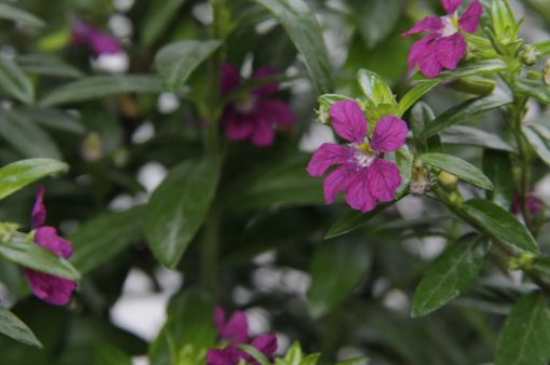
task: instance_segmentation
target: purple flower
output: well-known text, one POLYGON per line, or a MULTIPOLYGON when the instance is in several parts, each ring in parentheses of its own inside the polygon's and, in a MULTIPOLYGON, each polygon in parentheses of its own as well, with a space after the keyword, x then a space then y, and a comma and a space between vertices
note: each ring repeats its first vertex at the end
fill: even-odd
POLYGON ((123 49, 119 41, 113 36, 99 31, 82 20, 77 19, 72 22, 72 33, 73 43, 79 45, 87 45, 93 52, 96 57, 98 57, 104 54, 116 54, 122 52, 123 49))
POLYGON ((336 102, 330 109, 329 113, 332 120, 332 125, 338 135, 351 143, 343 146, 329 143, 322 144, 314 153, 307 167, 307 172, 314 177, 321 177, 333 164, 338 166, 325 178, 323 186, 324 194, 327 204, 331 204, 338 192, 345 192, 345 199, 349 206, 364 213, 374 209, 376 202, 387 202, 393 200, 397 189, 401 183, 401 176, 396 165, 382 158, 382 154, 394 151, 405 144, 408 128, 404 121, 394 116, 386 116, 377 121, 370 140, 367 135, 367 121, 360 107, 356 102, 349 100, 336 102))
MULTIPOLYGON (((221 119, 228 140, 238 141, 249 140, 257 147, 268 147, 274 143, 276 127, 291 127, 295 121, 293 113, 284 101, 272 97, 278 90, 279 86, 277 82, 257 88, 249 93, 243 93, 225 107, 221 119)), ((220 87, 222 94, 226 94, 236 89, 241 84, 241 78, 237 69, 229 64, 224 64, 221 70, 221 83, 220 87)), ((253 74, 252 79, 258 79, 276 74, 274 69, 266 67, 258 70, 253 74)))
MULTIPOLYGON (((544 204, 541 200, 530 193, 529 192, 525 199, 525 203, 528 211, 531 216, 536 217, 542 212, 544 208, 544 204)), ((511 208, 511 212, 516 215, 521 212, 519 195, 515 194, 512 200, 511 208)))
POLYGON ((248 364, 259 365, 257 361, 245 351, 241 350, 237 345, 244 344, 248 344, 256 349, 267 357, 270 361, 274 361, 274 354, 277 349, 277 339, 275 335, 269 334, 259 336, 250 340, 248 330, 248 321, 246 316, 242 311, 237 311, 226 321, 224 308, 218 306, 215 310, 214 317, 214 323, 218 331, 218 338, 227 342, 228 344, 224 349, 209 349, 207 353, 207 357, 206 361, 207 365, 237 365, 241 360, 248 364))
MULTIPOLYGON (((34 294, 39 298, 51 304, 58 305, 66 305, 70 300, 73 292, 77 285, 74 281, 44 273, 31 269, 25 269, 25 276, 34 294)), ((45 206, 43 202, 44 188, 42 187, 38 189, 37 197, 32 212, 32 226, 35 231, 35 243, 52 252, 57 255, 67 259, 71 256, 73 249, 72 244, 59 236, 56 229, 50 226, 43 226, 46 220, 47 214, 45 206)))
POLYGON ((459 18, 457 14, 457 10, 464 0, 441 0, 443 6, 447 12, 447 15, 442 17, 434 17, 430 16, 425 18, 404 34, 406 36, 425 32, 428 33, 425 37, 415 42, 412 47, 409 56, 409 69, 413 69, 417 65, 424 76, 431 78, 438 76, 442 69, 455 70, 460 60, 465 56, 467 48, 467 43, 465 37, 461 31, 469 33, 475 32, 479 25, 479 20, 483 10, 482 6, 477 0, 472 2, 459 18))

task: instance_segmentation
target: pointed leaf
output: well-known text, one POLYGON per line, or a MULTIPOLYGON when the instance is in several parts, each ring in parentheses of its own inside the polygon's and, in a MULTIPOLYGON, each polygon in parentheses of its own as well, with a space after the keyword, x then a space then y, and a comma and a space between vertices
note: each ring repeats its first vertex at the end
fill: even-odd
POLYGON ((0 333, 1 333, 15 340, 34 347, 42 348, 42 344, 40 342, 35 336, 31 329, 15 315, 6 309, 0 307, 0 333))
POLYGON ((515 153, 515 149, 498 136, 480 129, 469 126, 463 126, 457 125, 452 127, 451 127, 442 132, 441 137, 442 142, 446 144, 452 144, 478 146, 488 148, 495 150, 505 151, 515 153))
POLYGON ((19 22, 23 24, 35 27, 41 27, 45 26, 45 22, 34 15, 27 12, 21 9, 15 7, 10 4, 4 3, 0 3, 0 18, 7 19, 12 21, 19 22))
POLYGON ((494 186, 491 182, 478 168, 463 160, 455 156, 439 153, 428 153, 420 156, 421 160, 428 165, 447 172, 456 176, 460 179, 485 189, 491 190, 494 186))
POLYGON ((509 178, 513 176, 511 160, 508 153, 500 151, 490 150, 485 150, 483 154, 483 171, 493 183, 494 187, 492 191, 486 190, 486 197, 499 205, 505 209, 510 209, 515 189, 513 179, 509 178))
POLYGON ((13 61, 0 57, 0 88, 18 100, 26 104, 32 104, 34 100, 34 88, 25 74, 17 64, 13 61))
POLYGON ((522 131, 529 143, 543 162, 549 166, 550 166, 550 129, 542 125, 538 124, 530 124, 522 127, 522 131))
POLYGON ((438 85, 440 81, 435 79, 436 80, 430 80, 419 84, 409 91, 403 96, 399 102, 397 116, 401 116, 428 92, 438 85))

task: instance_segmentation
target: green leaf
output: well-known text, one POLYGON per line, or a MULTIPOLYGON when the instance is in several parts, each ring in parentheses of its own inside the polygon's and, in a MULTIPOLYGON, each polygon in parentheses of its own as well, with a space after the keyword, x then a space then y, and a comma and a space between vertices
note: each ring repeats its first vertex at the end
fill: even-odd
POLYGON ((320 354, 309 354, 304 358, 300 364, 301 365, 316 365, 320 357, 320 354))
POLYGON ((330 312, 345 301, 366 277, 370 266, 371 258, 368 252, 363 244, 343 242, 334 242, 330 243, 324 243, 316 250, 311 262, 309 272, 312 279, 312 283, 308 292, 308 299, 311 311, 314 317, 320 317, 330 312))
POLYGON ((17 60, 21 68, 27 72, 41 75, 57 77, 74 78, 81 78, 84 74, 79 69, 51 55, 35 54, 23 55, 18 57, 17 60))
POLYGON ((492 191, 486 191, 487 200, 489 199, 506 209, 510 208, 515 189, 513 179, 510 178, 513 174, 511 162, 508 153, 492 150, 485 150, 483 154, 483 171, 493 183, 494 187, 492 191))
POLYGON ((148 212, 144 228, 146 237, 155 257, 164 265, 169 268, 175 268, 188 245, 203 223, 215 193, 219 176, 219 162, 208 159, 190 160, 175 167, 153 194, 148 205, 148 212))
POLYGON ((455 156, 441 153, 428 153, 420 156, 420 159, 426 164, 430 166, 454 175, 461 179, 474 185, 489 190, 493 189, 493 185, 489 179, 478 168, 463 160, 455 156))
POLYGON ((367 213, 362 213, 358 211, 351 210, 339 218, 329 229, 323 238, 326 240, 334 238, 346 234, 355 230, 366 224, 371 219, 379 213, 392 205, 404 196, 398 196, 395 201, 378 205, 371 211, 367 213))
POLYGON ((347 0, 351 10, 351 15, 354 19, 358 30, 365 42, 367 48, 371 49, 387 38, 398 24, 403 7, 401 0, 347 0))
POLYGON ((540 124, 532 124, 528 125, 525 125, 521 128, 524 135, 536 153, 544 163, 550 166, 550 129, 540 124))
POLYGON ((44 21, 33 15, 25 11, 6 3, 0 3, 0 18, 7 19, 12 21, 17 22, 34 27, 41 27, 45 26, 44 21))
POLYGON ((162 87, 157 77, 148 75, 111 75, 109 76, 92 76, 85 78, 63 85, 47 94, 39 103, 43 106, 50 106, 81 102, 105 98, 115 95, 127 93, 157 93, 162 91, 162 87))
POLYGON ((414 294, 411 315, 414 318, 424 316, 440 308, 459 295, 464 290, 470 286, 472 282, 476 279, 482 270, 485 259, 490 247, 487 240, 475 234, 470 234, 463 237, 449 247, 433 262, 432 262, 423 276, 414 294))
POLYGON ((155 2, 151 2, 147 16, 144 20, 142 27, 143 46, 147 47, 154 43, 162 34, 170 24, 174 18, 178 17, 178 10, 187 0, 167 0, 169 1, 155 2))
POLYGON ((373 109, 381 105, 386 105, 395 106, 396 104, 395 98, 388 84, 377 73, 363 69, 358 71, 357 78, 360 86, 367 99, 367 102, 373 109))
POLYGON ((76 116, 62 110, 45 108, 31 108, 22 108, 16 110, 16 114, 22 117, 30 120, 46 128, 46 129, 64 132, 80 136, 85 135, 87 130, 81 120, 76 116))
POLYGON ((467 215, 471 223, 485 231, 489 232, 491 236, 502 242, 522 251, 525 251, 536 254, 539 252, 538 244, 526 227, 522 224, 508 211, 490 201, 482 199, 472 199, 461 205, 460 209, 467 215))
POLYGON ((313 11, 304 0, 254 0, 272 13, 282 25, 298 50, 302 55, 311 78, 316 87, 319 94, 326 94, 333 91, 332 68, 330 63, 326 46, 321 35, 322 33, 313 11))
POLYGON ((420 152, 441 152, 441 141, 438 135, 427 138, 423 137, 422 132, 426 127, 430 123, 435 119, 435 115, 432 109, 424 102, 418 102, 413 108, 410 115, 411 117, 411 121, 410 125, 412 130, 416 149, 420 152))
POLYGON ((23 234, 16 233, 6 237, 0 237, 0 256, 8 260, 18 264, 24 267, 34 269, 38 271, 73 280, 80 280, 80 274, 69 262, 36 244, 33 242, 27 242, 23 234))
POLYGON ((531 45, 535 47, 538 52, 540 52, 540 56, 545 56, 550 55, 550 41, 542 41, 544 42, 539 42, 531 44, 531 45))
POLYGON ((347 360, 342 361, 337 363, 336 365, 359 365, 366 364, 368 360, 368 358, 366 357, 358 357, 360 358, 355 358, 347 360))
POLYGON ((101 345, 95 348, 95 358, 94 365, 132 365, 131 357, 116 347, 109 345, 101 345))
POLYGON ((452 144, 465 145, 478 146, 495 150, 505 151, 515 153, 515 149, 506 142, 496 135, 474 127, 457 125, 449 128, 441 133, 441 141, 446 144, 452 144))
POLYGON ((28 78, 17 64, 0 56, 0 88, 21 102, 27 104, 32 104, 34 100, 34 89, 28 78))
POLYGON ((142 229, 145 219, 146 208, 143 206, 138 206, 123 212, 106 213, 85 223, 77 228, 78 229, 67 238, 74 244, 74 253, 70 260, 75 267, 83 274, 88 272, 108 261, 128 247, 132 243, 136 241, 142 234, 142 229))
POLYGON ((254 347, 250 345, 242 344, 237 346, 239 347, 239 348, 249 354, 257 362, 261 365, 270 365, 270 362, 264 354, 254 347))
POLYGON ((398 104, 398 109, 397 116, 401 117, 406 111, 410 108, 427 93, 439 84, 440 80, 428 80, 430 81, 423 82, 419 84, 412 89, 407 92, 401 99, 398 104))
POLYGON ((29 118, 23 114, 2 110, 0 110, 0 135, 3 135, 6 141, 16 150, 20 152, 23 156, 28 158, 39 157, 58 159, 62 158, 61 152, 52 138, 29 118))
POLYGON ((40 342, 35 336, 31 329, 15 315, 6 309, 0 306, 0 333, 5 335, 27 345, 42 348, 42 344, 40 342))
POLYGON ((287 365, 300 365, 301 361, 302 361, 303 355, 300 343, 297 341, 295 341, 287 352, 284 358, 284 364, 287 365))
POLYGON ((534 259, 533 264, 533 268, 546 274, 546 275, 550 275, 550 257, 538 257, 534 259))
POLYGON ((476 62, 467 64, 452 71, 443 71, 436 79, 446 82, 455 79, 459 79, 467 77, 484 75, 487 74, 491 74, 506 70, 507 66, 505 62, 499 59, 495 59, 483 60, 476 62))
POLYGON ((15 162, 0 168, 0 200, 10 195, 20 189, 44 177, 68 171, 68 165, 62 162, 50 159, 41 159, 32 159, 15 162))
POLYGON ((550 359, 550 316, 546 307, 546 302, 544 296, 538 293, 534 293, 521 297, 514 306, 506 321, 505 325, 496 349, 495 365, 547 365, 550 359))
POLYGON ((522 94, 536 99, 545 105, 550 105, 550 86, 546 85, 546 84, 539 80, 526 80, 518 80, 515 85, 515 90, 522 94))
POLYGON ((163 82, 164 87, 170 92, 176 92, 183 84, 194 70, 203 62, 215 51, 220 47, 221 42, 216 40, 204 41, 190 40, 186 40, 170 44, 162 48, 157 54, 155 58, 155 66, 163 82))
POLYGON ((498 108, 511 103, 513 99, 507 95, 500 93, 496 93, 491 95, 471 99, 448 110, 436 118, 432 123, 428 124, 426 128, 422 133, 422 137, 426 138, 442 131, 456 124, 465 122, 470 120, 474 117, 493 109, 498 108))

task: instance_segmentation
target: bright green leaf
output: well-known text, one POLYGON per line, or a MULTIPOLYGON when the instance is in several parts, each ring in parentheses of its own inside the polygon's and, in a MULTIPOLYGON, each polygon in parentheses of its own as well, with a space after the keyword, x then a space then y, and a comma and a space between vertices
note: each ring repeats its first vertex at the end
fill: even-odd
POLYGON ((491 182, 478 168, 463 160, 452 155, 437 153, 428 153, 420 156, 420 158, 425 164, 447 172, 456 176, 460 179, 482 188, 490 190, 494 187, 491 182))
POLYGON ((538 80, 518 80, 515 85, 515 90, 524 95, 535 98, 543 104, 550 105, 550 87, 543 82, 538 80))
POLYGON ((403 96, 399 102, 397 116, 401 116, 419 100, 427 93, 439 84, 440 80, 428 80, 430 81, 423 82, 419 84, 409 91, 403 96))

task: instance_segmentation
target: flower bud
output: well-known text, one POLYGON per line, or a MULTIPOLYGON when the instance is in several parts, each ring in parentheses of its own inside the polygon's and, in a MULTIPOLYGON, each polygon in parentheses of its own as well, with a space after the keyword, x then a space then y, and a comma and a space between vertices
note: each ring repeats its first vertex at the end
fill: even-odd
POLYGON ((440 183, 447 187, 453 187, 457 185, 458 179, 456 176, 449 173, 445 171, 442 171, 438 176, 438 181, 439 179, 440 183))
POLYGON ((81 148, 81 154, 84 161, 89 162, 95 162, 99 160, 103 155, 103 142, 98 134, 93 132, 87 136, 82 143, 81 148))
POLYGON ((526 45, 523 50, 521 56, 522 61, 525 65, 530 66, 532 66, 536 64, 540 59, 540 53, 537 49, 537 48, 532 45, 526 45))
POLYGON ((508 262, 508 265, 507 265, 510 270, 527 270, 531 268, 533 264, 535 257, 536 256, 530 253, 525 252, 520 255, 521 256, 511 258, 508 262))
POLYGON ((423 167, 422 162, 418 160, 416 160, 413 165, 412 174, 411 180, 409 186, 409 190, 411 194, 415 194, 422 195, 428 190, 430 183, 429 173, 427 169, 423 167))

